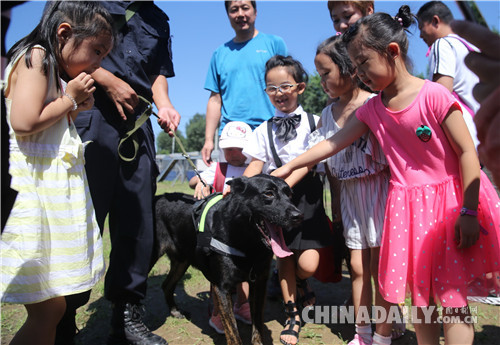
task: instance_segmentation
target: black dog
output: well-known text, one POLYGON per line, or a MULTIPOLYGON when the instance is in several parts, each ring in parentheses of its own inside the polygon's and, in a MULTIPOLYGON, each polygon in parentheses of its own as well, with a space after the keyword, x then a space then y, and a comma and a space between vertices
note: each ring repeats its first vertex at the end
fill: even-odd
POLYGON ((239 282, 248 281, 250 285, 250 296, 249 300, 252 320, 252 344, 262 344, 263 315, 266 287, 272 256, 271 243, 274 239, 274 231, 266 226, 265 222, 286 228, 292 228, 302 221, 303 215, 291 202, 291 189, 283 180, 267 175, 258 175, 251 178, 241 177, 230 181, 231 193, 208 210, 204 232, 198 232, 193 220, 193 212, 199 203, 193 197, 179 193, 167 193, 157 197, 155 201, 156 219, 156 243, 152 261, 152 266, 162 255, 167 254, 171 262, 171 268, 162 286, 171 314, 177 317, 183 316, 178 309, 173 296, 175 287, 190 265, 200 269, 204 275, 214 286, 215 303, 219 306, 228 344, 242 344, 233 312, 231 293, 239 282))

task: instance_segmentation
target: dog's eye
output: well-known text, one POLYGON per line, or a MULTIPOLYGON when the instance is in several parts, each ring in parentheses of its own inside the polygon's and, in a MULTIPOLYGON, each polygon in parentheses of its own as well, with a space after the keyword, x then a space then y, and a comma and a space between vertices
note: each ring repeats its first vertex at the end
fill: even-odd
POLYGON ((263 193, 265 194, 264 195, 269 198, 274 197, 274 193, 271 191, 267 191, 263 193))

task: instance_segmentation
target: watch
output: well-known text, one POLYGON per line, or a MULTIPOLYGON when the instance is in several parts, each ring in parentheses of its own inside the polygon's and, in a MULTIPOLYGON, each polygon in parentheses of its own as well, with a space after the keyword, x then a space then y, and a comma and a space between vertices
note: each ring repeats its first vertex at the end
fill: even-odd
POLYGON ((460 211, 460 215, 462 216, 467 215, 477 217, 478 213, 476 210, 471 210, 464 207, 462 207, 462 209, 460 211))

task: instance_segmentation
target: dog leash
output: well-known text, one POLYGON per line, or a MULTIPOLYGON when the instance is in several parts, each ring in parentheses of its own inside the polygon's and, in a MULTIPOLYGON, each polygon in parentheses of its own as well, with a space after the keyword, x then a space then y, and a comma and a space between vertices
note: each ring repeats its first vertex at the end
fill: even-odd
MULTIPOLYGON (((127 132, 123 138, 120 141, 118 145, 118 154, 121 159, 127 162, 129 162, 135 159, 139 146, 135 133, 149 118, 151 114, 152 115, 159 119, 159 117, 153 109, 153 105, 145 98, 139 95, 138 96, 139 99, 146 104, 146 108, 143 112, 135 122, 133 128, 127 132), (133 141, 134 152, 132 157, 127 157, 121 153, 121 146, 129 139, 133 141)), ((182 152, 182 156, 187 159, 187 160, 202 183, 205 188, 207 185, 203 180, 196 166, 190 157, 187 153, 181 141, 177 136, 175 132, 169 129, 169 133, 172 133, 174 139, 180 148, 182 152)))

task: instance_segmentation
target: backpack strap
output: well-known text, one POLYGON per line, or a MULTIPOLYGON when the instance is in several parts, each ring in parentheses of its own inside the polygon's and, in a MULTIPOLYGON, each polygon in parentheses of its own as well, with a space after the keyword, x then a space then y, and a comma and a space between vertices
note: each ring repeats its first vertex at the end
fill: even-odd
POLYGON ((315 131, 316 130, 316 126, 315 121, 313 115, 313 114, 307 112, 308 119, 310 128, 310 131, 311 133, 315 131))
POLYGON ((216 168, 213 185, 215 192, 223 192, 226 176, 227 171, 228 167, 228 163, 226 162, 218 162, 216 168))
POLYGON ((475 52, 475 51, 467 41, 466 42, 463 38, 456 36, 447 36, 444 38, 452 38, 456 39, 462 43, 468 50, 470 52, 475 52))
POLYGON ((272 128, 273 124, 272 120, 268 120, 267 123, 267 129, 269 141, 270 148, 273 156, 274 161, 278 169, 282 166, 282 162, 277 153, 275 145, 274 145, 272 128))
MULTIPOLYGON (((274 144, 272 128, 273 123, 272 120, 268 120, 267 123, 267 129, 270 147, 273 157, 274 160, 277 167, 278 168, 282 166, 282 162, 277 153, 276 148, 274 144)), ((307 115, 311 133, 316 130, 316 126, 313 114, 307 112, 307 115)))

